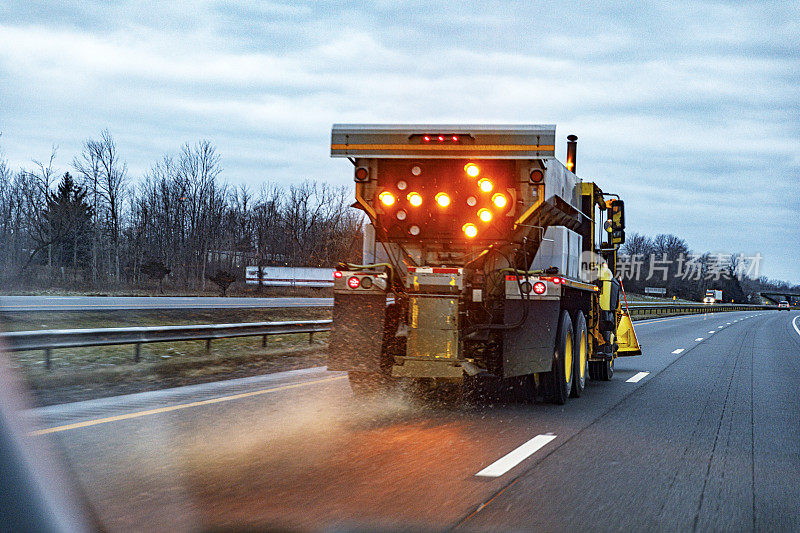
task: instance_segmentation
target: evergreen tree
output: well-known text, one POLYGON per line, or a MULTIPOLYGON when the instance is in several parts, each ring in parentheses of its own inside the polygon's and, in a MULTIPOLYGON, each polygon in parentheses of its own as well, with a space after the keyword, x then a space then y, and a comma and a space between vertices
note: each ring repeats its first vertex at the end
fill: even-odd
POLYGON ((93 212, 87 201, 87 192, 85 188, 77 185, 70 174, 66 172, 59 183, 56 191, 48 195, 47 205, 44 218, 48 227, 48 231, 54 251, 55 265, 59 266, 76 268, 87 263, 90 253, 91 224, 93 212))

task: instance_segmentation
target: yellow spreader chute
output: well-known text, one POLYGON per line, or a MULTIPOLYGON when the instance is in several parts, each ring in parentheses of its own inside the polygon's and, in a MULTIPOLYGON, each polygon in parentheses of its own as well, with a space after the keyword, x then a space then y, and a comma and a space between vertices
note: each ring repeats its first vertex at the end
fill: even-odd
POLYGON ((625 309, 620 311, 616 330, 617 332, 617 337, 616 341, 618 346, 617 353, 618 356, 633 356, 642 354, 641 347, 636 336, 632 321, 630 317, 624 286, 620 283, 622 289, 625 305, 625 309))
POLYGON ((616 341, 618 346, 617 353, 618 356, 627 356, 640 355, 642 352, 636 336, 632 321, 627 311, 621 311, 619 323, 617 325, 617 337, 616 341))

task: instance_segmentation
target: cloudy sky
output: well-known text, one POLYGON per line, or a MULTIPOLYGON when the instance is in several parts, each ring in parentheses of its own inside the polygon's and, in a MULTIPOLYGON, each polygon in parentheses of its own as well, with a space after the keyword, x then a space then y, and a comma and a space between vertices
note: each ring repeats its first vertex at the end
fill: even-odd
POLYGON ((57 166, 65 170, 84 140, 110 129, 135 179, 164 153, 177 151, 182 143, 207 137, 219 147, 226 181, 258 188, 263 181, 290 182, 311 179, 350 184, 352 170, 346 160, 328 158, 330 127, 333 122, 556 123, 561 157, 567 133, 579 135, 578 173, 625 197, 629 231, 674 233, 686 239, 692 249, 763 254, 762 274, 800 283, 800 3, 718 2, 601 3, 565 2, 337 2, 296 0, 289 2, 142 1, 116 2, 3 0, 0 10, 0 151, 12 167, 29 166, 58 145, 57 166))

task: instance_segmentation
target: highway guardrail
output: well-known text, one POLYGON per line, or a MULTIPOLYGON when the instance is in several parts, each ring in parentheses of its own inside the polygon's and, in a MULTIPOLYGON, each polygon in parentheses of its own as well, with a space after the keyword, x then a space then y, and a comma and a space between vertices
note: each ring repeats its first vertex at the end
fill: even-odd
POLYGON ((134 361, 139 362, 141 344, 149 343, 206 340, 206 351, 211 350, 211 342, 215 339, 255 336, 262 336, 262 346, 266 345, 266 336, 284 334, 309 334, 309 343, 313 342, 313 334, 329 331, 333 320, 307 320, 301 321, 268 322, 229 324, 191 325, 109 328, 21 331, 5 333, 0 336, 4 348, 9 351, 20 351, 41 350, 45 351, 45 367, 51 369, 51 353, 52 349, 135 344, 134 361))
POLYGON ((777 306, 750 304, 710 304, 669 302, 649 303, 632 302, 627 305, 632 319, 654 318, 666 316, 733 311, 742 311, 768 309, 777 309, 777 306))
MULTIPOLYGON (((262 336, 262 346, 266 345, 266 336, 282 334, 309 334, 309 342, 313 342, 313 334, 330 331, 333 320, 294 321, 224 324, 78 329, 22 331, 5 333, 0 335, 4 348, 9 351, 43 350, 45 354, 45 367, 51 369, 51 353, 52 349, 121 345, 135 345, 134 361, 139 363, 141 344, 149 343, 205 340, 207 352, 211 349, 212 340, 217 339, 254 336, 262 336)), ((637 319, 702 313, 764 309, 777 309, 777 306, 741 304, 702 304, 669 302, 659 303, 636 303, 627 304, 632 318, 637 319)))

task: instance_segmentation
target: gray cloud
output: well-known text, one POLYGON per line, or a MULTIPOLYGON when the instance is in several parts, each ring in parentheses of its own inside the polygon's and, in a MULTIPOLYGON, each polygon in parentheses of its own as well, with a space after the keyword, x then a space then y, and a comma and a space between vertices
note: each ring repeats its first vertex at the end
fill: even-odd
POLYGON ((0 146, 13 166, 30 165, 30 158, 45 158, 52 144, 60 146, 58 164, 66 167, 84 139, 108 126, 117 139, 133 175, 141 175, 162 153, 176 151, 181 143, 207 137, 218 145, 228 181, 256 186, 266 180, 289 182, 310 178, 346 183, 351 178, 348 163, 328 158, 329 127, 332 122, 497 122, 558 123, 558 154, 564 153, 563 136, 574 132, 580 136, 579 173, 625 195, 631 231, 679 233, 697 250, 762 251, 766 275, 800 281, 800 266, 787 256, 800 246, 798 179, 800 169, 798 93, 800 78, 800 10, 796 2, 683 2, 577 3, 567 11, 562 2, 468 2, 434 7, 431 2, 263 2, 233 6, 230 2, 51 2, 45 5, 13 0, 0 7, 0 146))

